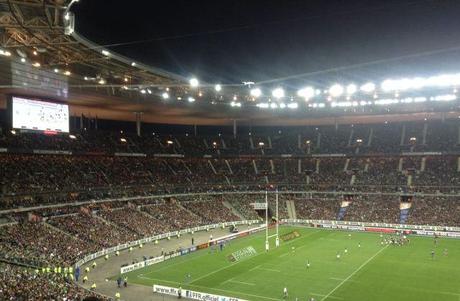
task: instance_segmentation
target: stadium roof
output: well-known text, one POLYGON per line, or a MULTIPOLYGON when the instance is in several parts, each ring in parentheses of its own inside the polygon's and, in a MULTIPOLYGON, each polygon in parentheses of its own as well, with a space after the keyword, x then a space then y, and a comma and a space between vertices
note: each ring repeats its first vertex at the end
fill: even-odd
MULTIPOLYGON (((420 94, 401 95, 406 100, 401 102, 410 101, 412 105, 391 107, 374 107, 375 96, 369 95, 359 101, 345 99, 327 104, 326 99, 336 91, 347 87, 332 86, 328 91, 324 86, 318 90, 328 107, 325 111, 301 100, 302 96, 291 90, 282 101, 278 99, 286 93, 281 89, 270 91, 263 87, 264 96, 256 99, 250 90, 258 87, 250 83, 238 85, 223 86, 221 91, 212 84, 201 83, 199 87, 192 87, 187 78, 140 62, 118 54, 86 39, 75 31, 75 17, 68 9, 77 1, 63 0, 0 0, 0 102, 5 108, 7 95, 16 94, 45 98, 70 103, 73 115, 85 114, 109 119, 134 120, 134 112, 142 112, 144 121, 183 124, 230 124, 234 118, 244 123, 290 125, 329 122, 338 118, 350 120, 370 120, 376 115, 388 120, 388 114, 407 114, 420 119, 436 112, 449 112, 456 117, 458 109, 457 102, 428 104, 420 100, 422 96, 428 101, 434 97, 454 94, 450 85, 447 90, 424 91, 420 94)), ((394 97, 384 97, 385 105, 394 97)))

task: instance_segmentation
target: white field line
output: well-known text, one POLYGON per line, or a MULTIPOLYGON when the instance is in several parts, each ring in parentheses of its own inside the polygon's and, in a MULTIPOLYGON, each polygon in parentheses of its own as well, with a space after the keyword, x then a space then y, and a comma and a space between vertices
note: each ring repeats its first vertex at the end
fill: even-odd
MULTIPOLYGON (((195 283, 195 282, 214 274, 231 267, 242 262, 244 262, 247 260, 255 258, 261 255, 267 253, 265 252, 261 252, 253 256, 248 258, 244 260, 238 261, 236 262, 213 271, 202 276, 197 278, 193 281, 190 283, 195 283)), ((314 231, 300 238, 304 238, 316 233, 318 232, 316 231, 314 231)), ((289 241, 283 245, 287 245, 298 240, 294 239, 290 241, 289 241)))
MULTIPOLYGON (((459 296, 460 297, 460 293, 456 293, 450 292, 441 291, 438 293, 449 295, 459 296)), ((435 292, 437 291, 432 291, 435 292)), ((460 300, 460 298, 458 299, 460 300)))
POLYGON ((260 267, 262 265, 258 265, 254 267, 249 270, 249 271, 253 271, 260 267))
POLYGON ((247 285, 252 286, 256 286, 256 284, 254 283, 245 282, 233 280, 234 279, 231 279, 226 281, 223 283, 228 282, 239 284, 247 285))
POLYGON ((346 279, 342 278, 330 277, 329 279, 333 280, 342 281, 346 279))
POLYGON ((367 260, 354 271, 346 278, 342 280, 339 284, 326 295, 321 299, 321 301, 325 300, 333 293, 358 272, 371 261, 384 250, 390 245, 386 245, 385 247, 381 249, 371 257, 367 260))
MULTIPOLYGON (((337 281, 342 281, 345 279, 343 278, 330 277, 329 279, 337 281)), ((354 283, 358 283, 360 282, 355 280, 349 279, 346 281, 354 283)))
POLYGON ((298 247, 294 250, 298 250, 306 246, 307 245, 302 245, 298 247))
POLYGON ((410 286, 405 286, 406 290, 407 289, 418 291, 421 291, 431 293, 442 294, 447 295, 458 296, 460 301, 460 293, 451 292, 443 291, 438 291, 426 289, 423 289, 410 286))
POLYGON ((273 272, 278 272, 278 273, 282 271, 277 269, 273 269, 260 267, 259 266, 258 270, 261 270, 273 272))
MULTIPOLYGON (((309 293, 312 295, 322 297, 326 296, 327 295, 315 293, 309 293)), ((340 297, 330 296, 328 297, 332 299, 342 300, 344 299, 340 297)))

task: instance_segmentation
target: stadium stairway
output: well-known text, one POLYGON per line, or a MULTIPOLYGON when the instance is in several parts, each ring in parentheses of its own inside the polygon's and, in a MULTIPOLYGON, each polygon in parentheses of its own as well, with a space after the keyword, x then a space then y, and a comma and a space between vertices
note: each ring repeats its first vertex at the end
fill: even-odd
POLYGON ((191 215, 196 216, 201 219, 202 219, 202 217, 198 215, 181 204, 181 202, 176 202, 176 205, 186 211, 190 213, 191 215))
POLYGON ((147 218, 152 219, 153 219, 157 220, 157 218, 156 218, 152 215, 145 211, 139 209, 135 209, 147 218))
POLYGON ((65 235, 66 236, 78 241, 81 241, 81 239, 73 235, 72 234, 65 231, 50 224, 46 222, 43 222, 43 224, 44 226, 49 228, 53 230, 61 233, 65 235))
POLYGON ((294 201, 290 200, 286 200, 286 204, 288 215, 290 219, 294 219, 298 218, 296 216, 295 204, 294 201))
POLYGON ((18 223, 14 221, 6 216, 1 216, 0 219, 0 226, 14 224, 18 223))
POLYGON ((339 210, 337 218, 337 220, 343 220, 344 216, 345 216, 347 207, 341 207, 339 210))
MULTIPOLYGON (((92 214, 92 217, 97 219, 104 223, 114 227, 114 228, 127 230, 127 229, 117 224, 102 217, 97 214, 92 214)), ((131 233, 133 231, 128 229, 131 233)), ((122 210, 122 208, 121 208, 117 210, 122 210)))
POLYGON ((400 224, 406 224, 409 214, 409 209, 401 209, 400 212, 400 224))
POLYGON ((224 201, 222 202, 224 206, 228 208, 228 209, 242 220, 246 220, 246 218, 238 211, 227 201, 224 201))

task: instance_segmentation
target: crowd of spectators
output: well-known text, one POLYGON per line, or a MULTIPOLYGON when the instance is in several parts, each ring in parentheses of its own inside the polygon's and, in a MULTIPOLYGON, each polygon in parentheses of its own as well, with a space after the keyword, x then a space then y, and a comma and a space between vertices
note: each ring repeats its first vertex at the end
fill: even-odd
MULTIPOLYGON (((292 196, 292 195, 289 194, 285 195, 283 194, 278 196, 278 218, 281 219, 285 219, 289 218, 286 201, 291 200, 292 196)), ((269 193, 268 198, 268 204, 270 212, 272 216, 276 216, 276 199, 275 195, 269 193)), ((262 202, 264 201, 263 199, 262 202)))
POLYGON ((203 219, 198 215, 194 214, 190 211, 186 209, 179 204, 176 199, 171 199, 161 204, 149 205, 143 206, 142 209, 143 210, 152 216, 157 220, 164 224, 171 225, 173 229, 181 229, 190 228, 198 226, 204 225, 203 219))
POLYGON ((125 228, 131 231, 136 234, 136 239, 137 239, 167 232, 169 232, 171 229, 169 224, 165 224, 149 215, 136 209, 128 207, 124 207, 124 208, 105 210, 100 211, 100 216, 114 224, 120 228, 125 228))
MULTIPOLYGON (((51 300, 75 301, 82 300, 87 297, 96 295, 91 292, 79 287, 63 274, 47 273, 42 273, 33 269, 30 269, 15 265, 0 263, 0 300, 34 301, 51 300)), ((98 300, 110 300, 97 294, 98 300)))
POLYGON ((295 210, 297 219, 302 219, 325 220, 336 220, 340 205, 339 201, 335 199, 304 198, 296 198, 294 201, 295 210))
POLYGON ((222 203, 222 200, 217 200, 196 200, 182 203, 184 206, 186 208, 202 218, 206 223, 215 223, 235 221, 241 219, 237 216, 228 208, 222 203))
POLYGON ((356 176, 355 185, 358 186, 363 185, 380 186, 379 190, 381 190, 383 186, 388 186, 392 187, 395 192, 398 187, 407 186, 407 177, 404 171, 399 169, 399 157, 371 157, 368 163, 368 167, 367 171, 363 170, 358 170, 355 172, 356 176))
POLYGON ((231 204, 231 206, 237 210, 245 219, 250 220, 256 220, 260 218, 254 207, 253 203, 264 203, 265 201, 264 196, 260 194, 252 195, 254 194, 236 194, 234 195, 228 195, 224 197, 224 200, 231 204))
MULTIPOLYGON (((28 262, 38 266, 49 265, 63 265, 70 266, 79 258, 89 252, 93 252, 97 251, 98 247, 78 238, 67 235, 42 223, 20 223, 1 227, 0 238, 0 256, 5 259, 11 262, 28 262)), ((89 230, 85 228, 85 233, 89 230)))
POLYGON ((460 182, 460 172, 457 171, 457 160, 458 160, 456 156, 446 156, 440 157, 438 156, 426 157, 425 168, 423 172, 418 172, 413 176, 412 185, 417 186, 443 186, 452 187, 457 186, 460 182))
POLYGON ((431 225, 448 226, 460 226, 460 204, 456 199, 441 197, 421 197, 413 200, 407 224, 431 225))
POLYGON ((458 164, 458 156, 454 155, 432 156, 394 156, 303 158, 260 158, 256 160, 235 158, 220 159, 192 158, 163 158, 92 156, 41 155, 9 154, 0 156, 0 181, 2 196, 0 208, 5 209, 59 203, 70 203, 82 201, 174 193, 244 190, 246 186, 256 190, 264 190, 267 185, 276 184, 296 190, 314 190, 392 192, 403 191, 434 192, 438 190, 445 193, 460 191, 458 164))
POLYGON ((375 222, 398 224, 400 220, 400 200, 396 197, 390 197, 371 196, 367 197, 354 197, 347 208, 343 219, 349 221, 370 222, 368 221, 375 222))
POLYGON ((346 158, 320 158, 318 164, 318 169, 314 172, 310 174, 311 182, 312 184, 317 185, 333 184, 343 186, 350 186, 351 176, 348 172, 344 170, 345 166, 346 158))
POLYGON ((311 153, 354 153, 358 146, 361 153, 396 153, 402 151, 421 151, 428 150, 445 151, 458 150, 458 121, 447 121, 417 122, 354 125, 344 124, 305 127, 281 130, 274 127, 261 130, 257 133, 241 133, 236 137, 228 135, 210 135, 172 134, 146 133, 140 138, 133 133, 120 131, 84 130, 74 133, 72 138, 68 135, 42 135, 34 133, 17 133, 13 134, 7 131, 0 132, 0 148, 8 148, 14 150, 32 150, 40 149, 66 151, 77 153, 93 152, 102 153, 112 153, 120 152, 154 154, 184 154, 192 156, 213 155, 220 154, 224 155, 257 154, 305 154, 309 148, 311 153), (357 145, 357 140, 362 140, 357 145))
POLYGON ((102 247, 108 247, 117 245, 129 241, 136 240, 137 235, 125 228, 117 227, 109 224, 103 220, 91 215, 82 213, 75 215, 70 215, 52 218, 48 222, 59 229, 65 232, 73 235, 79 239, 87 241, 102 247))

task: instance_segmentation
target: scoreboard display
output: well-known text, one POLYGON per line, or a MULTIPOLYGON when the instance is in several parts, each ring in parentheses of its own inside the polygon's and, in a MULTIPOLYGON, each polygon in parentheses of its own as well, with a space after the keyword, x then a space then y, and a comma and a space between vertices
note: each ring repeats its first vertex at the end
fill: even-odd
POLYGON ((69 131, 69 109, 68 105, 37 100, 13 96, 11 104, 12 106, 12 127, 16 129, 39 131, 47 132, 68 133, 69 131))

